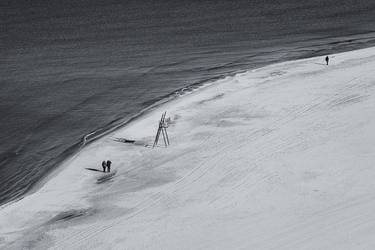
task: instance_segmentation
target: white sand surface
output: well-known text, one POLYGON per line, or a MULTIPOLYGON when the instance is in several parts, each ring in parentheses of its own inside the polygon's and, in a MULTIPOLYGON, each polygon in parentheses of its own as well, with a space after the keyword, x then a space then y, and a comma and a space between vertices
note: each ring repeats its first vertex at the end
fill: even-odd
POLYGON ((88 146, 61 166, 61 171, 38 191, 17 202, 0 208, 0 248, 5 249, 375 249, 375 47, 333 55, 329 66, 324 65, 324 57, 314 58, 277 64, 222 79, 214 84, 163 105, 127 126, 88 146), (160 147, 154 148, 144 147, 142 142, 152 143, 158 120, 164 110, 173 122, 168 129, 171 145, 167 148, 160 147), (86 169, 101 169, 101 162, 108 159, 113 162, 112 175, 86 169), (136 139, 139 145, 116 142, 115 138, 136 139))

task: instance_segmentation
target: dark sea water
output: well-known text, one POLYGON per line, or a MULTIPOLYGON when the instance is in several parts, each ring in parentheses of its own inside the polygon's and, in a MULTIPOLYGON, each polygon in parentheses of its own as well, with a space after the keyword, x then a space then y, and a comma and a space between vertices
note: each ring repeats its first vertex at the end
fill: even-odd
POLYGON ((0 204, 20 197, 45 176, 65 158, 79 149, 86 134, 89 141, 111 128, 119 125, 156 101, 184 87, 200 83, 240 71, 281 61, 327 54, 375 45, 375 1, 365 0, 289 0, 183 1, 157 0, 119 1, 77 0, 73 1, 3 0, 0 4, 0 154, 0 204))

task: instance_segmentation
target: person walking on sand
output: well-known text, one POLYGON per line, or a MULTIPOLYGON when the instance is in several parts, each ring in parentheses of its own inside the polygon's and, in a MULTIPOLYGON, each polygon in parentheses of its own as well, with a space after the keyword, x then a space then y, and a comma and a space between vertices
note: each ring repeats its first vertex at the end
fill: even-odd
POLYGON ((106 172, 106 167, 107 165, 105 161, 103 161, 102 164, 103 172, 106 172))
POLYGON ((326 65, 330 64, 329 63, 329 57, 327 56, 325 57, 326 65))
POLYGON ((107 160, 106 164, 108 172, 110 172, 111 167, 111 163, 113 163, 109 160, 107 160))

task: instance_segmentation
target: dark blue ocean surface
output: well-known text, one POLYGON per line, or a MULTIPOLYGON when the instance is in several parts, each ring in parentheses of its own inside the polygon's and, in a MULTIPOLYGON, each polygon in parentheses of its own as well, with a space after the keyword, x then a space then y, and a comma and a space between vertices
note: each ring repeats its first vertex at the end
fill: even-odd
POLYGON ((84 0, 66 1, 61 0, 37 1, 2 0, 0 4, 0 78, 0 204, 21 196, 60 162, 79 148, 83 137, 93 131, 95 136, 122 123, 154 102, 178 89, 239 71, 280 61, 360 48, 374 45, 375 31, 375 1, 365 0, 316 0, 302 1, 298 0, 174 1, 141 1, 84 0))

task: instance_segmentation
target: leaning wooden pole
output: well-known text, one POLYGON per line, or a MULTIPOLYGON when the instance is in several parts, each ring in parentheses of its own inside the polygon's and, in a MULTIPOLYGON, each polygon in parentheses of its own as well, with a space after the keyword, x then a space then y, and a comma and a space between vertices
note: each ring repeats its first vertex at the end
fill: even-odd
POLYGON ((155 139, 153 146, 153 148, 157 145, 160 133, 160 130, 158 129, 155 139))
POLYGON ((163 136, 163 140, 166 148, 168 145, 166 139, 164 128, 161 128, 162 134, 163 136))
POLYGON ((170 145, 169 139, 166 128, 165 129, 165 133, 168 145, 170 145))
POLYGON ((153 146, 153 148, 157 145, 160 138, 160 134, 162 134, 165 147, 169 147, 167 146, 171 143, 169 143, 169 140, 166 128, 167 128, 167 125, 165 121, 166 113, 165 111, 162 115, 158 125, 158 129, 156 134, 153 146))
POLYGON ((154 142, 153 147, 153 148, 157 145, 159 138, 160 134, 161 130, 160 132, 161 123, 163 116, 162 114, 161 121, 160 119, 158 129, 157 131, 154 142))
POLYGON ((156 134, 153 146, 153 148, 157 145, 159 140, 160 134, 163 131, 161 131, 164 118, 166 114, 166 113, 165 111, 162 115, 158 125, 158 129, 156 134))

